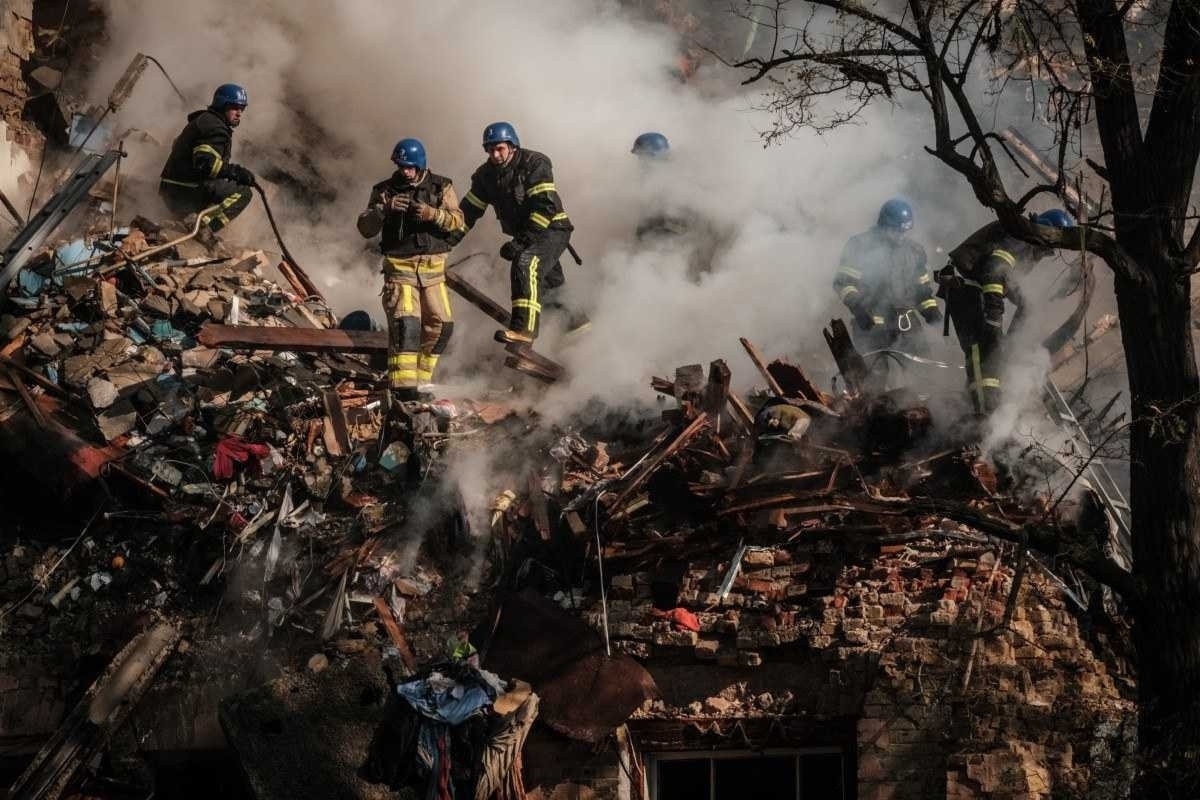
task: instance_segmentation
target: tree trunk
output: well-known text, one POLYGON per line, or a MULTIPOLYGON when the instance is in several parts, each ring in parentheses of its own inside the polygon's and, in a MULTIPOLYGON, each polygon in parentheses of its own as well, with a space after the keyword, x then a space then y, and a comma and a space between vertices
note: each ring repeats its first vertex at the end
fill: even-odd
POLYGON ((1142 774, 1135 797, 1200 797, 1200 412, 1200 383, 1191 336, 1191 313, 1188 281, 1159 277, 1173 274, 1167 253, 1141 252, 1123 243, 1137 258, 1147 281, 1142 286, 1119 280, 1116 287, 1132 404, 1131 455, 1131 491, 1134 575, 1140 597, 1135 598, 1134 640, 1138 656, 1139 740, 1142 774))

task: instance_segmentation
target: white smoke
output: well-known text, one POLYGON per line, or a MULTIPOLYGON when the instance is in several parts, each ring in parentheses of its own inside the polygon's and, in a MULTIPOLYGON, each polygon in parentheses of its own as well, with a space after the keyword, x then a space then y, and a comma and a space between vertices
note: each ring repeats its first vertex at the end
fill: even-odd
MULTIPOLYGON (((251 103, 235 139, 235 157, 259 172, 269 165, 303 173, 309 160, 337 195, 331 202, 278 208, 290 248, 342 314, 361 306, 380 319, 377 265, 353 227, 372 184, 390 174, 389 152, 396 139, 413 135, 425 141, 432 169, 452 177, 464 195, 472 171, 483 161, 479 132, 497 118, 514 122, 525 146, 551 156, 559 189, 577 230, 572 240, 586 261, 581 269, 564 256, 567 301, 589 312, 593 329, 576 341, 560 342, 553 322, 538 347, 563 361, 572 376, 539 404, 550 415, 566 414, 594 397, 616 405, 653 398, 646 384, 651 374, 671 375, 675 366, 725 357, 740 389, 761 382, 737 342, 744 335, 770 356, 789 354, 825 386, 836 370, 819 332, 832 316, 847 317, 830 285, 845 238, 870 226, 881 202, 898 194, 912 198, 918 213, 915 237, 929 250, 931 270, 943 265, 945 252, 989 218, 961 179, 921 150, 931 137, 924 108, 871 107, 860 122, 823 136, 802 132, 778 147, 764 148, 760 134, 773 120, 759 110, 760 87, 738 88, 736 75, 713 61, 686 85, 674 73, 681 41, 673 30, 634 15, 614 0, 571 0, 533 5, 483 0, 417 4, 367 0, 336 4, 310 0, 215 0, 202 4, 169 4, 144 0, 108 0, 110 46, 93 79, 93 94, 100 100, 137 50, 157 56, 199 109, 216 85, 230 80, 247 86, 251 103), (632 233, 642 213, 693 208, 703 225, 721 229, 723 243, 712 272, 694 283, 686 277, 690 252, 638 248, 632 233), (634 137, 647 130, 662 131, 672 142, 672 159, 650 176, 629 152, 634 137)), ((120 116, 122 124, 151 131, 162 147, 140 146, 129 165, 152 181, 186 112, 159 78, 149 72, 120 116)), ((490 340, 495 324, 461 301, 455 301, 456 333, 438 380, 450 382, 476 372, 480 360, 500 362, 503 352, 490 340)), ((494 256, 464 266, 464 272, 502 303, 508 299, 507 266, 494 256)), ((493 255, 503 239, 490 211, 452 257, 482 250, 493 255)), ((229 238, 265 244, 271 239, 257 204, 230 229, 229 238)), ((929 330, 933 356, 959 363, 957 345, 929 330)), ((951 370, 914 370, 915 379, 959 384, 951 370)))

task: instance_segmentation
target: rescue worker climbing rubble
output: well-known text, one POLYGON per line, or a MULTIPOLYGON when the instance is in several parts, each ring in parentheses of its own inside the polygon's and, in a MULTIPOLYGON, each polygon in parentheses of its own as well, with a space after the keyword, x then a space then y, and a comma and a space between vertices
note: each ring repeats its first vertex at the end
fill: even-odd
MULTIPOLYGON (((550 159, 542 153, 522 148, 515 128, 507 122, 495 122, 485 128, 481 141, 489 159, 474 172, 463 208, 467 231, 475 225, 489 206, 493 207, 503 232, 512 238, 500 248, 500 255, 511 263, 511 318, 508 329, 496 332, 497 340, 506 343, 529 344, 537 337, 543 311, 564 308, 554 297, 565 281, 560 258, 569 245, 573 228, 555 182, 550 159)), ((581 316, 568 322, 569 328, 580 329, 586 322, 581 316)))
MULTIPOLYGON (((947 309, 946 334, 951 321, 964 356, 968 394, 977 415, 991 414, 1001 401, 1005 299, 1017 307, 1008 330, 1010 335, 1019 328, 1027 306, 1014 275, 1019 262, 1030 265, 1052 254, 1051 249, 1018 240, 1008 235, 998 220, 978 230, 949 254, 949 264, 938 274, 939 296, 945 298, 947 309)), ((1035 224, 1059 228, 1072 228, 1075 221, 1063 209, 1053 209, 1030 217, 1035 224)))
POLYGON ((423 142, 407 137, 397 143, 390 157, 397 168, 392 176, 372 187, 366 210, 357 219, 358 230, 365 239, 380 235, 381 266, 384 276, 383 305, 388 324, 388 378, 393 397, 399 401, 418 400, 420 391, 431 389, 434 371, 453 331, 452 313, 445 281, 446 256, 465 231, 463 214, 450 179, 429 171, 423 142))
POLYGON ((160 174, 159 193, 172 213, 182 216, 196 213, 215 205, 220 207, 201 218, 197 239, 210 248, 214 245, 213 234, 225 227, 249 206, 256 178, 249 169, 231 161, 233 133, 249 103, 246 90, 237 84, 223 84, 216 89, 209 107, 189 114, 186 125, 174 141, 170 154, 160 174))
MULTIPOLYGON (((920 335, 923 321, 931 324, 941 320, 924 248, 907 237, 914 220, 913 209, 905 199, 892 198, 880 208, 875 226, 850 238, 842 252, 832 286, 853 316, 856 326, 863 334, 864 345, 858 348, 864 352, 899 348, 911 354, 923 351, 920 335)), ((878 362, 886 369, 887 360, 882 359, 878 362)))

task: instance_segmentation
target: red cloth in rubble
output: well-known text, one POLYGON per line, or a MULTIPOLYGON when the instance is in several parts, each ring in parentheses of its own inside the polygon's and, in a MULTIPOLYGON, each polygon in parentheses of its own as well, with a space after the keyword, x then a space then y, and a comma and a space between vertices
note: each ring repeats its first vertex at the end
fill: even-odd
POLYGON ((231 480, 235 471, 235 463, 245 464, 253 469, 257 469, 259 462, 270 454, 270 448, 264 444, 249 443, 237 436, 229 436, 219 441, 214 452, 212 471, 215 478, 219 480, 231 480))
POLYGON ((677 607, 669 611, 665 611, 657 609, 653 609, 653 615, 657 618, 671 621, 676 630, 688 630, 699 632, 700 628, 700 624, 697 616, 686 609, 677 607))

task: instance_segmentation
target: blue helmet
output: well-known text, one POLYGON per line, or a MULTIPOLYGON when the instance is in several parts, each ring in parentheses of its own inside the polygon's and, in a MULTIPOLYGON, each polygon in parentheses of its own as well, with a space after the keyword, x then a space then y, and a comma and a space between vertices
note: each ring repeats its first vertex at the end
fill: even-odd
POLYGON ((638 136, 635 140, 631 152, 639 157, 662 158, 668 155, 670 148, 669 140, 663 134, 656 132, 647 132, 638 136))
POLYGON ((484 128, 482 144, 484 148, 503 142, 507 142, 516 147, 520 147, 520 142, 515 128, 509 122, 495 122, 484 128))
POLYGON ((905 232, 913 228, 914 216, 912 207, 909 202, 901 198, 893 198, 884 203, 879 212, 877 223, 879 227, 892 229, 905 232))
POLYGON ((1032 221, 1037 225, 1061 228, 1071 228, 1075 226, 1075 221, 1065 210, 1058 208, 1054 208, 1040 213, 1032 217, 1032 221))
POLYGON ((235 106, 245 108, 248 104, 248 96, 246 90, 240 85, 229 83, 220 86, 215 90, 211 105, 214 110, 222 111, 231 106, 235 106))
POLYGON ((391 159, 398 167, 411 166, 422 170, 426 169, 427 162, 425 148, 420 140, 413 138, 406 138, 399 141, 393 149, 391 159))

